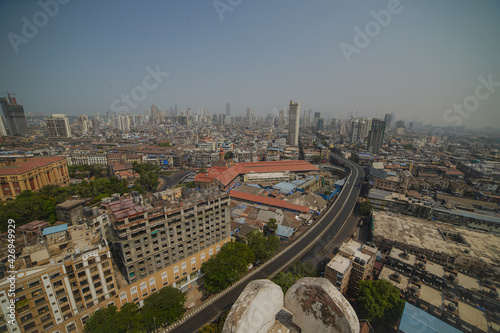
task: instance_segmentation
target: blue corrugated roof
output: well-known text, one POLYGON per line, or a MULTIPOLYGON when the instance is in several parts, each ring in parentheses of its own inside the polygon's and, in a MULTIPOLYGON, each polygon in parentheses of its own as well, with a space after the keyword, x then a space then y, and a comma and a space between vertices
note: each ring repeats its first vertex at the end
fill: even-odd
POLYGON ((67 231, 68 227, 68 225, 66 224, 63 224, 52 227, 50 227, 43 229, 43 236, 60 232, 65 231, 67 231))
POLYGON ((289 193, 293 191, 297 186, 293 184, 286 182, 282 182, 273 186, 272 188, 284 192, 289 193))
POLYGON ((295 229, 293 229, 293 228, 281 225, 278 225, 277 232, 276 230, 276 235, 282 237, 290 237, 293 233, 295 229))
POLYGON ((453 327, 439 319, 416 307, 406 302, 404 309, 402 317, 400 323, 399 330, 405 333, 417 333, 415 332, 424 333, 460 333, 461 331, 453 327))

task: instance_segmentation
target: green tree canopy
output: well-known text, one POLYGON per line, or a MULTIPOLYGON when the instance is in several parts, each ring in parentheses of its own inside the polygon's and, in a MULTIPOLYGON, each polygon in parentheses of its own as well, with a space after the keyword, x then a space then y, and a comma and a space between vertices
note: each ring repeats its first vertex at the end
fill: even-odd
POLYGON ((300 261, 295 261, 286 272, 282 272, 278 273, 272 281, 281 287, 284 293, 299 279, 305 277, 317 277, 317 271, 315 267, 308 263, 303 263, 300 261))
POLYGON ((263 233, 258 230, 254 230, 247 234, 247 243, 249 247, 254 254, 254 264, 262 263, 269 259, 279 248, 279 239, 274 235, 270 235, 264 236, 263 233))
POLYGON ((228 242, 223 246, 218 254, 212 257, 202 265, 202 270, 205 289, 211 293, 216 293, 226 288, 238 280, 241 275, 248 270, 248 265, 254 261, 255 256, 249 246, 240 242, 228 242))
POLYGON ((232 151, 228 151, 230 152, 225 153, 224 157, 225 159, 229 159, 233 158, 234 155, 232 151))
POLYGON ((362 202, 359 207, 359 209, 360 215, 365 216, 365 217, 370 215, 372 210, 372 206, 369 200, 362 202))
POLYGON ((278 226, 277 224, 277 220, 273 218, 270 218, 266 226, 270 231, 274 232, 276 231, 278 226))
POLYGON ((360 290, 360 295, 357 300, 360 312, 360 318, 365 319, 372 323, 386 323, 393 325, 399 320, 403 312, 405 301, 400 296, 400 290, 388 281, 384 280, 367 280, 359 282, 360 290))
POLYGON ((153 330, 155 323, 158 325, 162 323, 169 325, 182 318, 186 310, 184 304, 186 301, 186 295, 179 290, 170 286, 168 286, 163 288, 158 292, 151 295, 144 301, 144 306, 142 310, 142 315, 144 323, 144 327, 149 330, 153 330))
POLYGON ((313 156, 312 157, 312 163, 316 164, 320 163, 322 159, 320 155, 315 155, 313 156))

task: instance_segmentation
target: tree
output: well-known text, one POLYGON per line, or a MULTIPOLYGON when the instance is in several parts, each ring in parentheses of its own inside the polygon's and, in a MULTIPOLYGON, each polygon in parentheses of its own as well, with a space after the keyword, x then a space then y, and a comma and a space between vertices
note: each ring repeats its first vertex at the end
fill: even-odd
POLYGON ((232 159, 234 155, 232 151, 228 151, 230 152, 225 153, 224 158, 227 159, 232 159))
POLYGON ((142 317, 144 324, 144 328, 151 330, 155 329, 155 324, 159 325, 164 323, 169 325, 182 318, 186 310, 184 304, 186 301, 186 295, 179 290, 170 286, 168 286, 163 288, 158 292, 151 295, 144 301, 144 306, 142 310, 142 317))
POLYGON ((308 262, 304 263, 300 261, 296 261, 290 268, 289 271, 294 274, 298 275, 301 277, 316 277, 318 274, 317 270, 314 266, 309 263, 308 262))
POLYGON ((317 164, 321 162, 322 159, 320 155, 316 155, 312 156, 312 162, 313 164, 317 164))
POLYGON ((229 242, 224 244, 220 251, 217 255, 212 257, 202 265, 202 270, 205 289, 210 293, 216 293, 226 288, 238 280, 241 275, 248 270, 248 265, 254 261, 255 256, 249 246, 243 243, 237 242, 229 242))
POLYGON ((118 327, 120 332, 134 333, 143 331, 143 321, 141 313, 137 304, 133 303, 125 303, 121 308, 119 312, 117 312, 118 320, 118 327))
POLYGON ((305 277, 317 277, 317 271, 315 267, 308 263, 303 263, 300 261, 296 261, 290 267, 287 272, 279 272, 276 276, 272 281, 281 287, 284 293, 299 279, 305 277))
POLYGON ((359 209, 360 215, 364 216, 366 217, 370 215, 373 207, 372 206, 370 202, 368 200, 361 203, 359 209))
POLYGON ((157 145, 160 147, 171 147, 171 143, 169 142, 162 142, 157 145))
POLYGON ((100 309, 93 313, 87 322, 85 323, 84 332, 95 333, 120 333, 120 327, 119 319, 116 306, 112 305, 104 309, 100 309))
POLYGON ((254 260, 254 264, 262 263, 269 259, 279 248, 279 239, 275 235, 271 235, 265 236, 258 230, 254 230, 247 234, 247 243, 249 247, 254 254, 255 258, 254 260))
POLYGON ((359 282, 360 290, 360 295, 357 300, 360 312, 360 318, 367 319, 369 322, 377 324, 387 323, 393 325, 400 319, 403 312, 405 301, 400 296, 400 290, 388 281, 384 280, 368 280, 359 282))
POLYGON ((198 171, 200 173, 206 173, 207 171, 205 167, 201 167, 198 171))
POLYGON ((278 226, 277 225, 277 220, 273 218, 270 218, 266 226, 268 230, 272 231, 270 232, 274 232, 276 231, 278 226))

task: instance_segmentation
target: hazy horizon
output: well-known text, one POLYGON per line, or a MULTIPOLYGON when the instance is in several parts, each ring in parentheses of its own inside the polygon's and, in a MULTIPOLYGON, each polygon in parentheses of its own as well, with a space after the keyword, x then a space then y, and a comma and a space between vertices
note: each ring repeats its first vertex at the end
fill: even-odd
POLYGON ((112 110, 140 113, 154 104, 162 111, 177 104, 179 111, 190 107, 195 114, 199 106, 213 113, 225 113, 226 102, 231 102, 231 115, 245 115, 247 105, 252 107, 252 113, 264 116, 286 107, 291 99, 301 102, 301 110, 320 112, 326 117, 345 119, 350 113, 372 117, 394 112, 396 118, 433 124, 437 126, 461 125, 472 128, 500 126, 500 3, 494 0, 478 2, 448 0, 437 3, 429 1, 392 0, 357 3, 347 0, 331 2, 323 0, 305 2, 294 0, 281 4, 258 1, 231 1, 235 6, 226 1, 168 3, 154 0, 143 3, 132 1, 87 2, 44 0, 45 11, 38 2, 6 0, 0 3, 1 40, 0 45, 0 92, 12 91, 26 112, 61 113, 71 115, 103 113, 112 110), (122 99, 123 94, 130 94, 135 89, 148 95, 127 105, 122 99), (151 72, 166 72, 154 79, 151 72), (455 104, 464 104, 465 108, 453 110, 455 104), (32 24, 37 33, 24 26, 32 24))

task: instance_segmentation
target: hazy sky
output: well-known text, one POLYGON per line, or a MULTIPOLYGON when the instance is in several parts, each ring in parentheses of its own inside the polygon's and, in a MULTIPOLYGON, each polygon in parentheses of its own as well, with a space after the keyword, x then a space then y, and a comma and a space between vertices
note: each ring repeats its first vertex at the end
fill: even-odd
POLYGON ((301 102, 301 108, 322 112, 326 117, 347 118, 352 110, 362 116, 373 116, 394 112, 397 119, 418 120, 439 125, 491 126, 500 127, 500 1, 442 0, 361 1, 308 0, 267 1, 261 0, 192 0, 176 1, 154 0, 143 1, 117 0, 101 1, 59 0, 57 13, 53 3, 57 0, 44 0, 51 15, 44 14, 42 7, 37 1, 19 0, 1 0, 0 5, 0 92, 12 91, 27 112, 64 113, 70 115, 102 113, 112 109, 138 113, 155 103, 162 111, 177 104, 179 109, 203 107, 214 113, 225 113, 225 102, 231 102, 233 115, 243 115, 246 107, 251 106, 255 114, 267 114, 286 106, 291 99, 301 102), (170 73, 159 77, 159 83, 149 76, 148 70, 170 73), (136 93, 127 106, 121 95, 136 93), (465 104, 470 111, 453 109, 453 104, 465 104))

